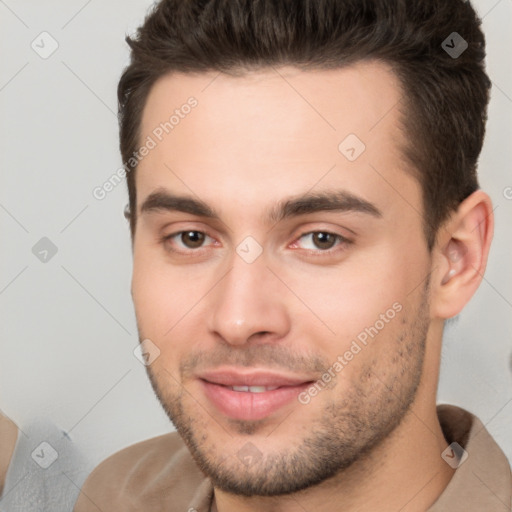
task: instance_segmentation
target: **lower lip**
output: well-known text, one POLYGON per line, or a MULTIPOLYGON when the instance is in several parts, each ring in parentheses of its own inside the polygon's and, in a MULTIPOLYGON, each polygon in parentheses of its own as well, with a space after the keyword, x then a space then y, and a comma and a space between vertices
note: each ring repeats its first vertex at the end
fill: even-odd
POLYGON ((208 399, 212 402, 221 413, 234 419, 250 421, 260 420, 270 415, 291 402, 296 399, 299 394, 311 384, 307 383, 295 386, 286 386, 278 388, 274 390, 258 393, 234 391, 228 387, 212 383, 201 379, 200 382, 208 399))

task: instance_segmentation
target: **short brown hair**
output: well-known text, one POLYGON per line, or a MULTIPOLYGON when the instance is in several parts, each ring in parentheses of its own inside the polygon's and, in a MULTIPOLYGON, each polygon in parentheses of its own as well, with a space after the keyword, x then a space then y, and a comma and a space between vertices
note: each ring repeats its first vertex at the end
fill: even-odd
POLYGON ((481 22, 468 0, 161 0, 154 6, 135 36, 125 38, 131 49, 131 62, 124 71, 118 85, 120 148, 127 175, 131 234, 135 235, 136 211, 135 165, 129 165, 130 158, 138 148, 142 114, 150 89, 157 79, 172 71, 187 72, 218 71, 230 74, 282 65, 292 65, 304 70, 340 68, 361 60, 376 59, 389 64, 400 80, 405 95, 402 122, 408 141, 403 151, 423 189, 424 229, 429 250, 433 247, 438 228, 460 202, 478 188, 476 166, 483 142, 491 82, 485 72, 485 39, 480 27, 481 22), (468 48, 457 57, 445 50, 443 42, 450 48, 456 46, 453 37, 462 37, 468 48))

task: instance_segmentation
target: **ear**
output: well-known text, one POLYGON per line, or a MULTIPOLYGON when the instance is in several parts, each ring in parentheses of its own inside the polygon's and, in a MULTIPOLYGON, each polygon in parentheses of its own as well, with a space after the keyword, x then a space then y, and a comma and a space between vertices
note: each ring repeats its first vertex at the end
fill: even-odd
POLYGON ((432 318, 446 319, 457 315, 469 301, 476 291, 481 282, 486 266, 494 229, 494 220, 491 198, 481 190, 477 190, 462 202, 456 210, 438 231, 436 242, 433 252, 433 277, 431 281, 431 312, 432 318))

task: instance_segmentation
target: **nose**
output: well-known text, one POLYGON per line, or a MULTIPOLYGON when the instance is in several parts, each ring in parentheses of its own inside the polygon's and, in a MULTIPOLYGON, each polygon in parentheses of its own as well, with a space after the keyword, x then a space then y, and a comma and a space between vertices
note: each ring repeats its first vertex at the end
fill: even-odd
POLYGON ((252 263, 247 263, 235 253, 231 268, 210 294, 209 315, 209 330, 226 342, 236 347, 248 343, 259 343, 284 337, 290 328, 289 310, 286 306, 283 285, 268 268, 262 256, 252 263))

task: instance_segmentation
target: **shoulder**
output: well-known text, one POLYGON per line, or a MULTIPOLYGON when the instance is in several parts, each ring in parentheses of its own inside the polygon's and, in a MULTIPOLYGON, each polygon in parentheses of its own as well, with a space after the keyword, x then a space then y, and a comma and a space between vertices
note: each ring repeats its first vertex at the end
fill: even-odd
POLYGON ((10 419, 0 413, 0 495, 2 494, 5 478, 16 444, 18 436, 18 428, 10 419))
POLYGON ((117 511, 146 510, 156 511, 170 509, 184 509, 205 477, 194 462, 187 448, 177 433, 174 432, 135 444, 112 455, 95 468, 86 481, 75 506, 74 512, 85 512, 101 510, 117 511))

